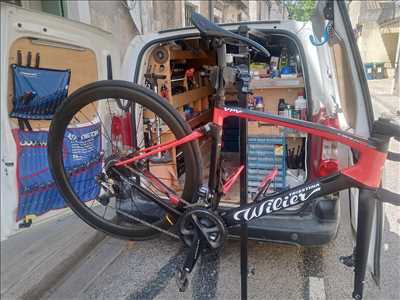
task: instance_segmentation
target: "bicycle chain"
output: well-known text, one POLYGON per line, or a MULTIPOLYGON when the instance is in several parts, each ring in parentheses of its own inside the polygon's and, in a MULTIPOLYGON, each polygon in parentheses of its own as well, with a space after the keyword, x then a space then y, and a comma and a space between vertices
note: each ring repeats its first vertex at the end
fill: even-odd
MULTIPOLYGON (((144 225, 170 236, 176 239, 181 240, 181 238, 177 235, 167 230, 163 229, 148 222, 131 215, 119 210, 116 211, 125 216, 144 225)), ((185 204, 184 209, 187 209, 195 206, 199 204, 197 203, 191 203, 179 197, 179 201, 185 204)), ((119 171, 115 170, 126 183, 134 187, 134 184, 129 181, 131 180, 127 178, 122 174, 119 171)), ((132 172, 134 172, 134 169, 129 166, 125 166, 132 172)))
MULTIPOLYGON (((120 213, 120 214, 124 216, 142 224, 172 237, 176 239, 181 240, 181 239, 178 235, 173 233, 169 231, 154 225, 148 222, 138 218, 125 212, 118 210, 116 211, 120 213)), ((130 179, 125 177, 122 173, 116 170, 115 170, 122 179, 124 181, 131 186, 135 186, 130 180, 130 179)), ((183 207, 186 209, 191 207, 197 204, 191 203, 190 203, 180 198, 179 201, 186 205, 183 207)), ((130 167, 127 169, 131 169, 130 167)))
POLYGON ((180 237, 177 235, 167 230, 163 229, 145 221, 135 217, 122 211, 118 210, 117 211, 117 212, 124 216, 133 220, 141 223, 145 225, 161 232, 179 240, 180 240, 180 237))

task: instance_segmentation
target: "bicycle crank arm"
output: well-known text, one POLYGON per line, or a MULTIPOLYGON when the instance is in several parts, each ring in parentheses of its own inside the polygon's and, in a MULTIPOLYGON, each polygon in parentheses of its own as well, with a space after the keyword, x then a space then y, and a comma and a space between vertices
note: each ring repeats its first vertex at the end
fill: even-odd
POLYGON ((202 250, 205 248, 205 243, 202 238, 199 238, 199 233, 196 231, 192 246, 188 249, 184 262, 182 269, 178 270, 176 278, 177 283, 180 292, 185 292, 188 285, 188 282, 187 275, 190 274, 194 267, 196 263, 197 262, 202 250))
POLYGON ((178 220, 177 228, 182 240, 188 247, 188 249, 183 266, 177 273, 177 284, 181 292, 186 290, 188 283, 187 275, 192 271, 201 253, 207 250, 217 250, 222 247, 226 237, 226 228, 221 218, 215 213, 204 208, 197 207, 189 210, 178 220))

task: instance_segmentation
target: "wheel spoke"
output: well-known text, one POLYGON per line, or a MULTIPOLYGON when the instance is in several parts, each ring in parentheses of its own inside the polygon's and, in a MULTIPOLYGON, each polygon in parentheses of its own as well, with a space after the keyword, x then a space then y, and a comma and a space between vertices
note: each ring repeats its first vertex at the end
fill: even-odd
MULTIPOLYGON (((195 174, 192 162, 186 165, 188 169, 180 179, 176 175, 177 165, 175 158, 162 162, 154 162, 149 158, 129 165, 132 170, 128 168, 119 168, 121 175, 112 168, 113 163, 126 157, 133 157, 138 154, 138 148, 147 143, 147 135, 152 146, 164 141, 177 140, 175 132, 182 131, 183 127, 179 120, 172 120, 171 113, 164 109, 161 103, 151 95, 130 93, 129 89, 121 89, 115 93, 116 97, 110 93, 111 86, 103 89, 93 88, 84 94, 77 93, 72 96, 65 112, 57 114, 61 124, 65 124, 65 116, 70 116, 69 124, 61 126, 58 133, 54 133, 54 140, 66 140, 70 133, 85 141, 83 135, 92 131, 78 129, 93 126, 102 131, 95 138, 101 144, 94 143, 89 145, 91 149, 82 151, 80 143, 75 146, 82 152, 70 151, 75 145, 64 145, 59 147, 61 153, 53 154, 53 159, 63 159, 61 170, 57 170, 61 183, 72 189, 72 196, 66 200, 73 209, 85 209, 89 214, 83 214, 86 221, 97 226, 104 231, 118 232, 121 227, 131 230, 133 236, 137 234, 138 226, 148 226, 155 230, 154 226, 165 225, 166 210, 151 199, 156 198, 171 206, 170 194, 180 197, 183 192, 190 194, 191 189, 179 184, 195 181, 195 177, 187 178, 188 174, 195 174), (136 145, 126 145, 125 134, 129 132, 134 132, 138 140, 136 145), (128 123, 135 128, 131 131, 125 130, 128 123), (116 102, 120 97, 124 110, 116 102), (133 121, 127 120, 130 111, 133 121), (74 159, 74 155, 80 154, 79 160, 74 159), (64 134, 63 139, 59 139, 60 134, 64 134), (111 193, 109 198, 106 192, 111 193), (147 124, 148 119, 151 123, 147 124)), ((188 227, 186 234, 191 235, 195 234, 195 228, 188 227)), ((164 157, 171 156, 171 150, 157 155, 164 157)), ((190 207, 190 203, 182 200, 183 207, 190 207)), ((126 231, 122 231, 121 235, 126 235, 126 231)), ((197 161, 193 156, 190 161, 197 161)))

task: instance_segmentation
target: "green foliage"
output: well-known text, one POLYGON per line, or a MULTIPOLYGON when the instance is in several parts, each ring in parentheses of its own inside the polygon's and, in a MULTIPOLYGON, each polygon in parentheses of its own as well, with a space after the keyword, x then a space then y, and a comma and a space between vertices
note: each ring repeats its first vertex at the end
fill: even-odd
POLYGON ((309 21, 311 15, 316 3, 316 0, 286 0, 282 2, 284 2, 288 10, 291 19, 298 21, 309 21))

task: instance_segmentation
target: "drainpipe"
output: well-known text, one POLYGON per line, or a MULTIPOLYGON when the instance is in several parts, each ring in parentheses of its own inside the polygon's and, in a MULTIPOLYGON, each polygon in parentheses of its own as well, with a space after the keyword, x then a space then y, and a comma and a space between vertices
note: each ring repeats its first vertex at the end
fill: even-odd
POLYGON ((208 17, 211 22, 214 22, 213 14, 214 2, 213 0, 209 0, 208 3, 208 17))

